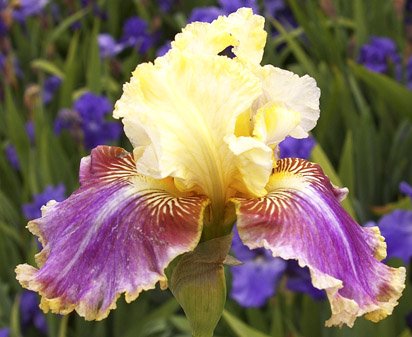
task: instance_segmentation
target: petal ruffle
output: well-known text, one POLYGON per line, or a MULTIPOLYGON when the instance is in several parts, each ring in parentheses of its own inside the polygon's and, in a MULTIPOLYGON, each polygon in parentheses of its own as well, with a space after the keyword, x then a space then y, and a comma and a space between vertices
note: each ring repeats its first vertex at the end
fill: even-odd
MULTIPOLYGON (((126 133, 135 148, 135 155, 139 157, 136 169, 141 173, 155 178, 174 177, 181 190, 194 190, 209 197, 214 203, 224 203, 235 172, 234 155, 223 139, 234 134, 237 117, 251 106, 253 102, 261 93, 261 86, 257 77, 239 63, 225 57, 206 55, 193 55, 172 49, 164 58, 158 58, 155 64, 142 64, 137 67, 130 82, 124 86, 124 94, 116 104, 114 116, 123 119, 126 133)), ((255 189, 262 190, 270 177, 266 173, 265 180, 255 189)), ((261 165, 253 162, 249 165, 261 165)))
POLYGON ((63 202, 50 201, 43 209, 43 217, 30 222, 28 227, 31 232, 38 236, 44 248, 36 257, 39 270, 27 264, 16 267, 17 278, 24 287, 40 293, 42 297, 40 306, 45 311, 66 314, 74 310, 89 320, 105 318, 116 305, 117 298, 124 292, 128 303, 136 298, 142 290, 152 289, 158 281, 167 281, 163 270, 175 257, 185 252, 193 250, 199 241, 202 227, 203 212, 208 202, 206 198, 201 196, 187 196, 179 197, 170 180, 157 181, 137 174, 134 160, 131 154, 120 148, 105 146, 100 146, 92 151, 91 156, 84 158, 81 163, 80 176, 81 187, 63 202))
POLYGON ((216 55, 228 47, 233 47, 232 51, 236 55, 236 59, 243 63, 255 65, 259 65, 262 59, 267 35, 264 29, 264 18, 258 15, 254 15, 250 8, 242 8, 227 16, 220 16, 211 23, 195 22, 186 26, 181 33, 177 35, 174 42, 172 42, 172 48, 191 52, 197 54, 203 54, 216 55))
POLYGON ((264 247, 271 250, 273 255, 288 259, 298 259, 300 266, 309 266, 313 285, 319 289, 325 289, 331 304, 332 317, 326 322, 326 326, 346 324, 352 326, 356 318, 363 315, 373 321, 378 321, 391 314, 404 287, 406 269, 389 267, 378 261, 385 257, 386 247, 377 227, 365 228, 358 225, 344 210, 339 203, 339 195, 319 166, 302 159, 288 158, 279 161, 267 188, 269 193, 266 197, 257 199, 237 198, 233 200, 236 205, 238 217, 238 232, 243 242, 252 249, 260 247, 264 247))
POLYGON ((308 137, 308 132, 314 128, 320 115, 319 105, 320 91, 314 79, 307 75, 301 77, 289 71, 274 67, 270 64, 260 68, 256 68, 256 73, 262 81, 263 93, 254 104, 256 112, 254 119, 255 125, 254 135, 260 138, 265 139, 268 144, 278 143, 289 135, 295 138, 304 138, 308 137))

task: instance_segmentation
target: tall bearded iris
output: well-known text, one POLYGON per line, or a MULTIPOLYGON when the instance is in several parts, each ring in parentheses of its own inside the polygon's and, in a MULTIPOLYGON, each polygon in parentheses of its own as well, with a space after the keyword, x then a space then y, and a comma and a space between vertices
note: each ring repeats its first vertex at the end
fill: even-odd
POLYGON ((116 305, 117 298, 124 292, 128 302, 136 299, 141 291, 154 288, 158 281, 163 287, 168 284, 190 317, 191 311, 213 299, 217 288, 210 287, 208 296, 199 299, 201 288, 213 284, 213 278, 199 277, 214 272, 217 279, 231 242, 207 245, 229 233, 236 221, 240 239, 251 249, 264 247, 283 259, 297 259, 300 265, 309 267, 313 285, 319 289, 325 289, 331 304, 332 315, 326 325, 352 325, 359 315, 377 322, 391 313, 404 287, 405 268, 391 268, 379 262, 385 255, 386 247, 377 227, 362 228, 339 206, 347 191, 333 186, 317 164, 295 158, 277 159, 278 145, 285 137, 306 138, 319 117, 319 90, 311 76, 302 77, 270 65, 260 66, 266 38, 264 19, 245 7, 226 17, 220 17, 211 23, 192 23, 177 35, 170 51, 152 63, 139 64, 115 108, 114 117, 123 119, 124 129, 134 148, 132 154, 118 147, 100 146, 91 151, 91 155, 82 159, 80 170, 80 188, 63 202, 49 202, 43 209, 42 217, 29 223, 28 227, 41 241, 43 249, 37 256, 38 269, 26 264, 17 267, 17 278, 24 287, 40 293, 42 310, 65 314, 74 310, 89 320, 105 318, 116 305), (233 58, 220 55, 226 48, 232 48, 233 58), (185 288, 192 290, 191 299, 180 294, 185 288))

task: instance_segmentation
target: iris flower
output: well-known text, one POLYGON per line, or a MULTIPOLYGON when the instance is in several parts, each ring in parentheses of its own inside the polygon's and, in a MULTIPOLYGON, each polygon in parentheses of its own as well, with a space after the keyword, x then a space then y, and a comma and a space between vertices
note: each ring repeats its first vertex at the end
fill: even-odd
POLYGON ((331 318, 325 323, 329 326, 346 324, 352 326, 356 318, 363 315, 373 321, 379 321, 391 313, 404 287, 405 268, 390 268, 379 261, 385 257, 386 247, 377 227, 362 228, 339 205, 348 190, 334 187, 318 165, 298 158, 277 159, 277 146, 285 137, 306 138, 319 117, 319 91, 314 79, 306 75, 302 77, 270 65, 260 66, 266 39, 263 17, 253 14, 250 9, 243 8, 228 16, 222 16, 211 23, 191 23, 177 35, 169 52, 152 63, 138 64, 115 107, 114 117, 122 119, 124 130, 134 148, 132 154, 119 147, 99 146, 80 162, 80 188, 63 202, 50 201, 43 209, 41 218, 29 222, 28 228, 42 243, 43 249, 36 257, 38 268, 26 264, 16 267, 17 277, 23 287, 38 292, 42 297, 40 306, 45 311, 66 314, 74 310, 89 320, 103 320, 116 305, 116 301, 123 292, 128 302, 137 298, 140 292, 169 282, 164 269, 179 255, 193 251, 198 244, 230 233, 235 222, 241 241, 251 249, 265 247, 276 257, 298 260, 300 266, 309 268, 313 285, 319 289, 325 289, 331 305, 331 318), (232 48, 233 59, 220 54, 226 48, 232 48))

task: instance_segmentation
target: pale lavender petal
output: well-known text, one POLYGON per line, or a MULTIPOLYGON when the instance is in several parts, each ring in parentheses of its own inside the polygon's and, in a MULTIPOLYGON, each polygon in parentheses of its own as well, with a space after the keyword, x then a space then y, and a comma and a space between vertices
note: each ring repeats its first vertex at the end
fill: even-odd
POLYGON ((238 218, 237 227, 242 241, 252 249, 260 247, 264 247, 271 250, 273 255, 288 259, 296 259, 302 267, 309 266, 313 285, 319 289, 325 289, 331 304, 332 317, 325 323, 329 326, 346 324, 352 326, 356 318, 363 315, 373 321, 378 321, 391 314, 404 288, 405 276, 405 268, 391 268, 378 261, 386 256, 386 247, 377 227, 361 227, 346 213, 339 203, 336 191, 319 166, 302 159, 290 158, 279 160, 267 187, 269 194, 265 197, 257 199, 241 198, 234 199, 237 209, 238 218))
POLYGON ((80 171, 80 188, 62 203, 50 202, 42 211, 42 218, 31 221, 28 226, 29 230, 39 238, 44 248, 36 257, 39 270, 27 264, 16 267, 17 278, 24 287, 37 292, 42 296, 40 307, 46 312, 65 314, 75 310, 88 320, 105 318, 116 305, 116 299, 124 292, 128 302, 135 300, 141 291, 154 288, 158 281, 167 282, 164 269, 177 256, 195 248, 200 238, 204 208, 209 203, 204 196, 186 196, 178 197, 179 193, 170 179, 155 180, 136 174, 136 164, 131 154, 120 148, 107 146, 100 146, 93 150, 90 156, 82 159, 80 171))

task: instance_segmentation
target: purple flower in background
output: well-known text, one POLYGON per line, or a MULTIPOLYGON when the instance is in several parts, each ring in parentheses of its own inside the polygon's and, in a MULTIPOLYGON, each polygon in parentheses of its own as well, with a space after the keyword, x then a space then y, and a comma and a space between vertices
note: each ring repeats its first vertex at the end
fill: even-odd
POLYGON ((157 52, 156 53, 156 57, 159 57, 164 55, 170 50, 171 46, 171 41, 167 41, 165 44, 158 48, 157 52))
POLYGON ((406 195, 410 198, 412 199, 412 186, 406 182, 401 182, 401 183, 399 187, 401 192, 406 195))
POLYGON ((252 8, 253 11, 256 15, 259 11, 258 5, 256 0, 218 0, 219 3, 225 14, 226 15, 236 11, 240 8, 243 7, 247 7, 252 8))
POLYGON ((135 16, 128 19, 125 23, 123 27, 123 34, 120 41, 123 46, 128 47, 132 47, 136 48, 139 52, 143 54, 147 52, 151 48, 154 43, 154 37, 150 34, 147 22, 140 18, 135 16))
POLYGON ((100 55, 101 58, 111 58, 115 56, 121 52, 124 48, 124 45, 116 42, 116 41, 110 34, 104 33, 98 35, 98 43, 100 55))
POLYGON ((10 329, 8 328, 1 328, 0 331, 0 337, 9 337, 10 335, 10 329))
POLYGON ((412 57, 410 57, 407 63, 406 68, 406 83, 408 88, 411 89, 412 89, 412 57))
POLYGON ((0 71, 3 72, 4 72, 5 67, 6 65, 6 56, 1 53, 0 54, 0 71))
POLYGON ((274 18, 281 22, 285 26, 297 27, 296 21, 290 8, 284 0, 264 0, 264 4, 265 14, 274 18))
POLYGON ((232 250, 237 258, 244 263, 243 265, 232 267, 231 269, 233 277, 232 282, 232 287, 230 295, 236 302, 245 307, 259 307, 264 305, 270 297, 275 295, 277 286, 286 268, 287 263, 282 259, 273 257, 269 251, 264 249, 257 249, 251 250, 242 243, 237 233, 235 231, 232 246, 232 250))
POLYGON ((50 103, 59 87, 60 87, 62 81, 60 77, 56 76, 51 76, 45 79, 43 90, 43 102, 46 104, 50 103))
POLYGON ((363 65, 370 70, 374 72, 381 73, 387 73, 390 69, 394 67, 395 72, 395 76, 399 79, 400 75, 400 63, 401 59, 396 49, 394 41, 389 38, 381 37, 371 37, 370 42, 361 47, 358 63, 363 65))
POLYGON ((8 144, 5 148, 4 150, 7 158, 10 164, 15 170, 19 170, 20 168, 20 163, 16 149, 12 144, 8 144))
POLYGON ((5 20, 6 13, 4 10, 6 9, 7 5, 6 1, 2 0, 0 2, 0 37, 7 35, 8 31, 8 26, 6 18, 5 20))
POLYGON ((287 274, 288 276, 286 286, 288 289, 294 292, 304 293, 310 295, 313 299, 318 300, 322 300, 326 299, 326 295, 325 291, 317 289, 312 285, 310 273, 307 267, 303 268, 299 266, 296 260, 289 260, 287 267, 287 274))
POLYGON ((78 134, 81 134, 85 148, 90 149, 99 145, 118 140, 122 129, 119 123, 108 121, 104 118, 112 111, 112 104, 106 97, 87 92, 77 99, 74 104, 73 110, 68 109, 64 109, 60 111, 54 125, 54 131, 58 134, 64 129, 68 129, 76 138, 80 138, 78 134))
POLYGON ((35 292, 29 291, 24 291, 21 296, 20 301, 20 305, 21 325, 23 330, 29 327, 29 326, 33 326, 37 328, 42 334, 47 334, 47 322, 45 316, 39 308, 39 300, 38 296, 35 292))
POLYGON ((40 14, 48 3, 50 1, 46 0, 20 0, 19 2, 19 6, 14 10, 13 14, 13 18, 17 21, 21 23, 23 23, 26 19, 28 17, 40 14))
POLYGON ((316 143, 315 139, 311 136, 303 139, 297 139, 290 137, 288 137, 283 141, 279 144, 280 152, 280 158, 296 157, 299 158, 308 159, 316 143))
MULTIPOLYGON (((382 217, 377 224, 379 226, 382 236, 384 237, 387 244, 387 258, 398 258, 403 260, 405 264, 408 264, 410 259, 412 256, 412 211, 406 210, 396 210, 382 217)), ((365 226, 376 225, 373 223, 369 223, 365 226)))
POLYGON ((53 186, 47 186, 44 191, 36 195, 34 195, 34 199, 31 203, 27 203, 22 206, 23 212, 25 216, 28 220, 36 219, 41 217, 41 207, 51 200, 62 201, 65 199, 65 186, 62 184, 60 184, 55 187, 53 186))
POLYGON ((106 97, 97 95, 90 93, 84 93, 74 104, 74 110, 79 113, 82 123, 82 127, 84 135, 84 144, 87 149, 91 149, 99 145, 116 140, 119 138, 121 131, 121 127, 119 123, 106 121, 105 118, 112 110, 112 104, 106 97))
POLYGON ((218 7, 214 7, 210 6, 212 7, 201 7, 193 9, 188 19, 188 23, 197 21, 202 22, 211 22, 221 15, 224 15, 224 11, 218 7))
POLYGON ((220 7, 212 6, 206 7, 202 7, 194 8, 191 13, 188 19, 188 23, 197 21, 202 22, 211 22, 219 16, 223 15, 227 15, 238 10, 239 8, 244 7, 250 7, 256 14, 258 11, 258 6, 256 0, 219 0, 220 7))
POLYGON ((157 2, 160 8, 163 12, 169 12, 174 4, 175 4, 176 0, 158 0, 157 2))
POLYGON ((35 140, 35 132, 34 123, 31 121, 29 121, 25 123, 25 129, 28 136, 29 140, 32 146, 34 144, 35 140))

